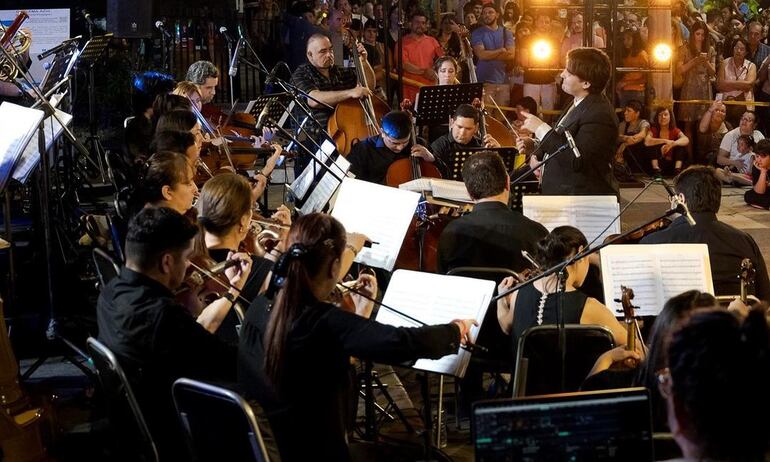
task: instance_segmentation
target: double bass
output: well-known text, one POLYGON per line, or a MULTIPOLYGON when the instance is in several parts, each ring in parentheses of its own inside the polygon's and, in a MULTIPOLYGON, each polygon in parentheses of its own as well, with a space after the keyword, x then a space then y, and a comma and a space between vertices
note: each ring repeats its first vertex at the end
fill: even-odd
MULTIPOLYGON (((386 102, 374 94, 361 99, 348 99, 337 104, 333 113, 328 122, 328 132, 337 146, 339 153, 344 156, 348 155, 354 142, 380 134, 379 120, 390 110, 386 102)), ((359 85, 368 88, 369 84, 366 75, 362 58, 357 48, 359 42, 351 36, 352 44, 352 54, 359 85)))

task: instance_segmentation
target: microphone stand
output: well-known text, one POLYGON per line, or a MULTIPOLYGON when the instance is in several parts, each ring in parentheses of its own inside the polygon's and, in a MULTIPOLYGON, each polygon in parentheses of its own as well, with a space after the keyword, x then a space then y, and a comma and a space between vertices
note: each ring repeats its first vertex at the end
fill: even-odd
MULTIPOLYGON (((309 154, 311 158, 327 172, 341 183, 346 174, 344 172, 342 178, 336 173, 325 163, 316 158, 315 154, 297 140, 295 136, 276 123, 272 119, 268 117, 265 124, 280 131, 282 135, 301 147, 305 152, 309 154)), ((326 157, 331 160, 331 155, 326 157)), ((334 164, 333 160, 331 164, 334 164)))
POLYGON ((684 208, 680 203, 674 208, 670 209, 661 215, 647 222, 617 236, 594 247, 585 249, 564 261, 553 266, 545 270, 539 274, 504 291, 493 297, 491 301, 494 302, 534 282, 554 274, 558 274, 557 292, 559 297, 557 301, 557 328, 559 332, 558 346, 561 358, 560 364, 561 370, 561 390, 564 391, 565 379, 566 335, 564 325, 562 295, 564 293, 566 278, 566 268, 575 262, 597 252, 606 247, 626 238, 628 236, 662 219, 677 213, 684 214, 684 208))
MULTIPOLYGON (((229 83, 230 97, 231 107, 233 107, 235 103, 234 102, 234 79, 232 75, 228 72, 229 79, 229 83)), ((233 60, 233 52, 231 40, 227 40, 228 58, 228 63, 231 63, 233 60)), ((229 38, 231 34, 228 33, 229 38)))
POLYGON ((543 166, 556 157, 560 153, 570 149, 569 143, 565 143, 552 153, 546 154, 543 158, 543 160, 532 166, 513 180, 510 183, 511 188, 522 181, 536 170, 543 166))

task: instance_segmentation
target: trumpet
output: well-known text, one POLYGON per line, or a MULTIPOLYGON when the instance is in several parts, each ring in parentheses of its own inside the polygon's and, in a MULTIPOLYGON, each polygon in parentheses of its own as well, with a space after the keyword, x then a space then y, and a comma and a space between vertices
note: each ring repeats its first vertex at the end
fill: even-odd
POLYGON ((11 59, 7 59, 4 53, 0 56, 0 81, 12 82, 16 79, 19 70, 14 61, 18 62, 20 57, 29 50, 31 43, 31 38, 29 34, 20 29, 22 23, 29 17, 26 11, 20 11, 12 23, 6 28, 0 24, 0 32, 2 32, 0 39, 0 44, 6 51, 11 59))

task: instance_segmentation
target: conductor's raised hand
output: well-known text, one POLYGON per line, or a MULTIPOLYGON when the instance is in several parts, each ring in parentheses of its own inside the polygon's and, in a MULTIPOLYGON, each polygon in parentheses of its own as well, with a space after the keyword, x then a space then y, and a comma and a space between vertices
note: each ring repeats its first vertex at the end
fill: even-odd
POLYGON ((525 112, 521 112, 521 115, 524 119, 522 126, 522 128, 528 130, 534 134, 540 126, 545 124, 545 122, 535 115, 525 112))

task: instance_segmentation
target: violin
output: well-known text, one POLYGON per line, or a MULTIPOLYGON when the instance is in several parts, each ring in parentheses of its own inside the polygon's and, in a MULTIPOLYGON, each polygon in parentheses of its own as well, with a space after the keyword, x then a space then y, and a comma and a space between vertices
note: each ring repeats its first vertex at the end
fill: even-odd
POLYGON ((189 260, 190 264, 182 284, 175 292, 175 298, 177 302, 185 306, 196 317, 204 308, 215 300, 222 297, 232 286, 223 272, 228 268, 239 264, 238 260, 227 260, 221 263, 217 263, 206 255, 201 254, 192 256, 189 260))
MULTIPOLYGON (((637 244, 646 236, 653 233, 667 228, 672 222, 669 218, 665 217, 654 222, 635 232, 630 234, 624 238, 613 243, 615 244, 637 244)), ((605 238, 604 243, 619 236, 618 234, 610 234, 605 238)))
MULTIPOLYGON (((644 350, 644 345, 639 324, 635 314, 635 307, 632 302, 634 295, 633 289, 621 285, 621 298, 620 300, 624 317, 624 322, 626 329, 626 344, 625 349, 628 351, 635 351, 638 341, 642 350, 644 350)), ((614 369, 632 369, 637 367, 638 361, 633 358, 627 358, 622 362, 616 363, 611 367, 614 369)))
MULTIPOLYGON (((341 155, 345 156, 350 153, 353 144, 359 140, 378 135, 380 131, 379 121, 390 109, 386 102, 376 96, 368 96, 361 99, 348 99, 337 104, 334 112, 329 119, 327 128, 341 155)), ((359 41, 351 36, 351 49, 359 86, 369 87, 363 61, 357 48, 359 41)))
POLYGON ((740 283, 740 298, 743 303, 748 306, 756 301, 755 297, 749 295, 749 289, 754 285, 756 270, 752 262, 749 258, 744 258, 741 263, 739 275, 740 283))
POLYGON ((270 252, 279 244, 282 239, 281 233, 289 230, 290 226, 282 223, 277 220, 263 217, 257 213, 253 212, 246 238, 240 244, 239 250, 252 255, 263 255, 270 252))

